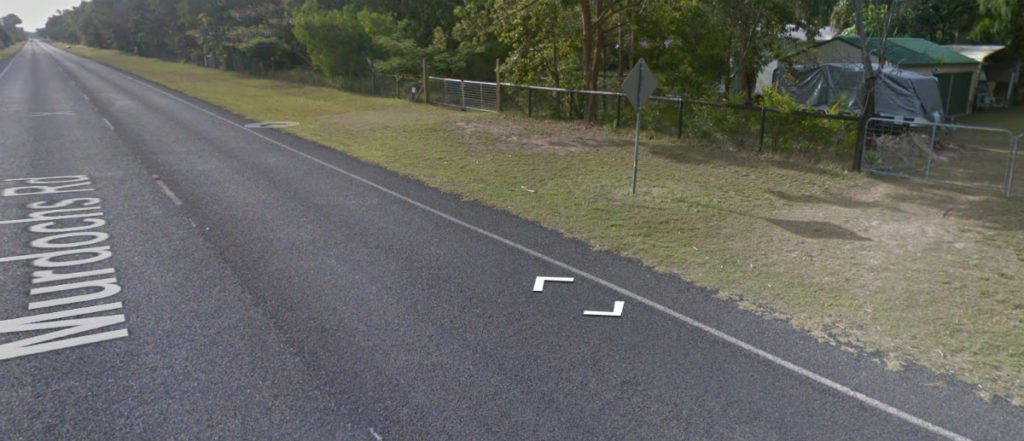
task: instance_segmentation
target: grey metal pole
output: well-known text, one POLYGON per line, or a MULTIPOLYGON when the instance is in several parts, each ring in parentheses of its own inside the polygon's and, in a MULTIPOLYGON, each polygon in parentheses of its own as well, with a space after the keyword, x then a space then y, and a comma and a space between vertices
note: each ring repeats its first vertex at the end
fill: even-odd
POLYGON ((1006 182, 1006 188, 1005 197, 1011 197, 1012 195, 1016 156, 1018 151, 1021 146, 1021 141, 1024 140, 1024 134, 1019 135, 1015 139, 1011 133, 1011 144, 1012 144, 1006 182))
POLYGON ((495 75, 495 79, 496 101, 496 110, 500 113, 502 110, 501 85, 501 66, 500 59, 496 59, 495 75))
POLYGON ((639 143, 641 118, 642 111, 642 107, 637 109, 636 116, 636 131, 635 136, 634 157, 633 170, 632 189, 631 194, 635 195, 637 179, 639 143))
POLYGON ((631 195, 635 195, 636 189, 638 162, 639 143, 642 108, 640 93, 641 93, 643 80, 643 75, 638 76, 635 104, 637 102, 634 150, 633 174, 631 195))

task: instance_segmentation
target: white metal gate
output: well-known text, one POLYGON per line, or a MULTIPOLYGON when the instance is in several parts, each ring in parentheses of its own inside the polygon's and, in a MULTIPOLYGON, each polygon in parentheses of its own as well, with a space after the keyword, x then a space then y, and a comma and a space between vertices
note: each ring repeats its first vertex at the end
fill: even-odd
POLYGON ((1017 146, 1021 143, 1021 136, 1016 136, 1009 130, 1000 128, 939 123, 898 121, 885 118, 872 118, 868 122, 864 139, 865 145, 861 168, 872 173, 894 175, 931 180, 969 187, 996 190, 1008 196, 1015 194, 1024 195, 1023 189, 1015 188, 1014 179, 1017 146))
POLYGON ((494 112, 498 112, 498 87, 496 83, 471 81, 447 78, 429 77, 431 101, 442 105, 459 108, 464 110, 468 109, 494 112))

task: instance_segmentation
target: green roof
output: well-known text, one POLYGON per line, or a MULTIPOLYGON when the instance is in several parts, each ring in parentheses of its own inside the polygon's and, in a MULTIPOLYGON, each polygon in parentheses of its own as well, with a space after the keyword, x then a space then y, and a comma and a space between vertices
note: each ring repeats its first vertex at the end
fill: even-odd
MULTIPOLYGON (((898 66, 927 66, 957 64, 980 64, 976 61, 955 51, 925 39, 917 38, 887 38, 886 43, 886 60, 898 66)), ((859 36, 842 36, 836 38, 856 47, 861 48, 859 36)), ((873 55, 877 56, 881 38, 869 38, 868 43, 869 49, 873 55)))

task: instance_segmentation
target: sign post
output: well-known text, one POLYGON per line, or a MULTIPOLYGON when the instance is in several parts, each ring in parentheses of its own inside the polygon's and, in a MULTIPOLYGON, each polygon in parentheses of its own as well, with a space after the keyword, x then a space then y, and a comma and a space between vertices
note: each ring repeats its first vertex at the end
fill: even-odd
POLYGON ((636 189, 640 129, 642 110, 643 105, 647 102, 657 85, 655 78, 643 59, 640 59, 625 79, 622 85, 623 92, 636 110, 636 121, 633 170, 632 189, 631 193, 635 195, 636 189))

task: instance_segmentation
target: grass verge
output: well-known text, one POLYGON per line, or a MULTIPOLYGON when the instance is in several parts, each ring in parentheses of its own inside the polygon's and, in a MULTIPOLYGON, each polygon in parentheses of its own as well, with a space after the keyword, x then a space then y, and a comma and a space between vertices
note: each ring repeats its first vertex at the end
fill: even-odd
POLYGON ((964 116, 958 119, 958 122, 965 124, 986 126, 1003 127, 1009 129, 1017 134, 1024 133, 1024 105, 1016 105, 1018 106, 1002 109, 994 109, 982 111, 976 111, 969 115, 964 116))
POLYGON ((815 166, 724 150, 697 142, 644 136, 638 195, 629 195, 632 136, 574 124, 500 115, 460 112, 395 100, 365 97, 334 90, 274 81, 79 47, 72 51, 147 78, 255 120, 295 120, 303 124, 287 130, 446 190, 519 215, 585 240, 593 246, 634 257, 655 268, 712 288, 744 307, 788 321, 827 342, 870 353, 894 370, 911 361, 980 386, 982 396, 1000 395, 1024 406, 1024 219, 1024 201, 974 191, 846 173, 838 166, 815 166))
POLYGON ((24 42, 20 42, 5 48, 0 49, 0 60, 4 60, 16 54, 21 48, 25 44, 24 42))

